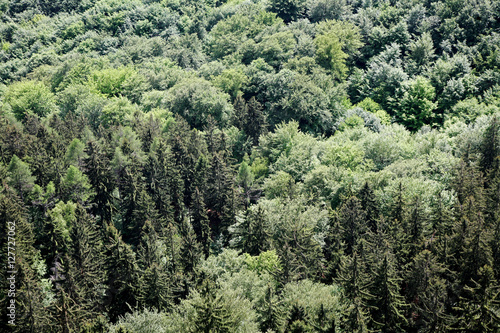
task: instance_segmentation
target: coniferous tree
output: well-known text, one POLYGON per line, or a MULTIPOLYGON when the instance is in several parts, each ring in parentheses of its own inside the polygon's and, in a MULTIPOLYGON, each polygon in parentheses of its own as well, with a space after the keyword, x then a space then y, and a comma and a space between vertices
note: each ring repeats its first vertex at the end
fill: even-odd
POLYGON ((329 282, 333 281, 337 276, 344 253, 344 244, 342 240, 341 231, 341 227, 338 215, 334 210, 330 215, 330 224, 328 233, 325 239, 324 255, 326 260, 325 279, 328 283, 329 282))
POLYGON ((31 172, 29 166, 15 155, 14 155, 11 160, 7 169, 8 173, 8 184, 17 191, 20 196, 23 201, 24 198, 33 187, 34 185, 35 177, 33 177, 31 172))
POLYGON ((192 320, 195 328, 195 332, 199 332, 208 333, 212 332, 231 333, 234 325, 231 321, 231 318, 228 310, 225 306, 223 298, 216 294, 216 288, 212 283, 207 280, 202 285, 200 301, 193 304, 196 310, 196 317, 192 320))
POLYGON ((0 192, 0 221, 2 221, 0 237, 1 258, 6 265, 0 272, 1 281, 0 302, 2 306, 0 313, 4 319, 0 324, 0 328, 6 331, 35 333, 35 332, 51 330, 54 319, 51 314, 52 305, 49 299, 45 286, 50 286, 48 281, 43 282, 40 275, 46 274, 43 270, 44 265, 34 247, 34 238, 32 226, 26 219, 26 211, 21 200, 12 189, 3 187, 0 192), (7 293, 11 289, 7 279, 13 274, 8 272, 15 272, 15 304, 16 308, 15 321, 15 326, 8 326, 7 318, 7 308, 11 299, 7 293), (15 242, 15 249, 9 242, 9 231, 15 242), (37 272, 37 266, 41 266, 41 272, 37 272), (9 256, 10 251, 13 255, 9 256))
POLYGON ((192 201, 192 205, 191 222, 198 241, 202 246, 205 257, 208 257, 209 253, 210 246, 211 240, 211 231, 209 223, 210 222, 206 213, 207 209, 203 200, 202 194, 197 187, 193 193, 194 197, 192 201))
POLYGON ((365 217, 368 227, 372 232, 376 232, 376 222, 379 216, 379 210, 375 198, 375 194, 370 186, 367 181, 360 191, 358 195, 360 199, 362 208, 365 212, 365 217))
POLYGON ((345 252, 348 256, 352 253, 354 248, 366 230, 365 213, 362 208, 360 200, 356 197, 352 196, 341 206, 339 213, 339 222, 343 235, 343 241, 346 247, 345 252))
POLYGON ((105 253, 105 261, 104 266, 107 273, 106 280, 106 292, 105 307, 112 322, 116 321, 119 316, 128 312, 129 308, 136 306, 138 295, 138 268, 136 260, 136 256, 130 246, 123 241, 118 231, 114 226, 108 225, 106 230, 105 253))
POLYGON ((138 265, 140 268, 140 272, 138 296, 138 301, 142 306, 153 307, 161 311, 166 309, 170 303, 171 291, 170 281, 171 279, 168 273, 166 259, 165 255, 166 249, 163 242, 155 230, 151 223, 147 220, 144 225, 141 232, 141 239, 138 248, 138 265))
POLYGON ((497 116, 493 116, 491 120, 490 124, 486 129, 483 136, 483 140, 481 146, 481 156, 480 163, 481 171, 486 175, 494 175, 494 172, 499 169, 500 163, 500 140, 499 136, 500 132, 500 121, 497 116))
POLYGON ((257 309, 259 318, 260 328, 262 332, 266 332, 270 330, 280 333, 285 320, 285 316, 281 306, 281 302, 276 294, 273 286, 267 285, 266 292, 263 300, 261 306, 257 309))
POLYGON ((245 133, 253 140, 253 145, 258 145, 260 136, 267 132, 267 126, 268 126, 265 114, 264 114, 262 105, 258 102, 254 96, 252 96, 247 104, 248 108, 247 114, 245 119, 244 128, 245 133))
POLYGON ((373 283, 369 286, 370 293, 373 297, 373 308, 371 309, 372 327, 383 332, 399 332, 403 330, 406 325, 405 311, 406 305, 403 298, 400 294, 400 288, 401 280, 398 276, 395 267, 395 260, 389 251, 382 255, 382 260, 373 271, 373 283))
POLYGON ((74 316, 73 323, 77 323, 88 322, 97 317, 103 310, 102 303, 102 294, 104 290, 104 285, 105 275, 102 243, 99 238, 100 234, 95 220, 87 213, 83 207, 77 205, 76 212, 76 218, 69 233, 71 244, 65 259, 65 265, 66 277, 63 286, 65 292, 64 296, 70 304, 74 304, 74 316))
POLYGON ((309 332, 313 329, 309 324, 304 310, 302 306, 295 303, 290 310, 288 316, 287 322, 285 326, 285 332, 298 333, 302 333, 309 332))
POLYGON ((447 275, 447 269, 445 265, 439 262, 437 257, 428 250, 423 250, 414 257, 410 270, 408 281, 408 289, 406 293, 407 299, 412 308, 411 310, 415 313, 414 320, 414 326, 420 330, 426 332, 441 332, 446 331, 448 326, 454 319, 447 308, 447 302, 448 284, 445 278, 447 275))
POLYGON ((84 159, 84 170, 95 193, 92 210, 95 216, 98 216, 101 226, 104 226, 111 221, 115 209, 113 201, 112 192, 114 188, 110 167, 110 161, 104 150, 98 142, 94 140, 90 140, 87 144, 85 151, 88 157, 84 159))
POLYGON ((241 213, 236 216, 236 222, 230 229, 232 239, 230 242, 232 246, 243 251, 244 252, 255 256, 270 248, 270 239, 271 235, 266 220, 265 212, 262 206, 258 205, 249 208, 245 213, 241 213))
POLYGON ((368 289, 372 283, 366 275, 364 264, 360 259, 356 251, 349 256, 345 256, 342 261, 340 270, 336 281, 342 285, 344 289, 344 293, 348 302, 346 302, 346 308, 341 319, 341 327, 350 332, 367 332, 367 327, 369 319, 368 306, 368 302, 372 297, 369 292, 368 289))

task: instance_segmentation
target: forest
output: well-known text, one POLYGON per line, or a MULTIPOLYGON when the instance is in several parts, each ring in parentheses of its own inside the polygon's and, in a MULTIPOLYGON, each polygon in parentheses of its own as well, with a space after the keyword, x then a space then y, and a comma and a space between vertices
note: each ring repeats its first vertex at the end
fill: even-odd
POLYGON ((0 0, 0 332, 24 333, 255 333, 346 332, 500 332, 500 0, 0 0))

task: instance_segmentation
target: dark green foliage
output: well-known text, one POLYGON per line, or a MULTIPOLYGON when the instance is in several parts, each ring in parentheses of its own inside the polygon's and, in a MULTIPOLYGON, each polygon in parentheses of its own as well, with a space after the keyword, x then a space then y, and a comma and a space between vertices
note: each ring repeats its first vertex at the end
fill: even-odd
MULTIPOLYGON (((1 320, 0 331, 53 333, 88 332, 338 332, 500 332, 500 152, 499 129, 500 93, 500 1, 473 0, 401 1, 291 0, 248 1, 106 0, 94 1, 0 0, 0 262, 8 264, 15 238, 16 296, 16 328, 1 320), (10 222, 16 222, 15 237, 10 222)), ((8 300, 7 270, 0 270, 0 313, 5 320, 8 300)))
POLYGON ((112 321, 116 321, 119 315, 123 315, 136 305, 138 300, 139 272, 136 260, 136 256, 131 247, 123 241, 121 236, 116 228, 112 226, 107 226, 106 234, 105 251, 105 261, 104 266, 107 273, 106 280, 107 289, 105 295, 104 305, 112 321))

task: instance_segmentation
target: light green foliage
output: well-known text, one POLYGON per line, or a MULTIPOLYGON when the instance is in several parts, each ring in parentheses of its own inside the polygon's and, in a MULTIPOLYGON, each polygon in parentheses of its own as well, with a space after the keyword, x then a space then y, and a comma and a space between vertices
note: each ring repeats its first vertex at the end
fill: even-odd
POLYGON ((78 166, 82 164, 84 159, 88 157, 84 151, 85 147, 85 146, 79 139, 75 138, 71 142, 66 151, 65 158, 64 158, 66 165, 71 165, 78 166))
POLYGON ((360 147, 353 143, 348 143, 342 144, 336 143, 334 139, 327 140, 327 145, 325 145, 324 152, 321 157, 321 163, 330 166, 341 167, 353 170, 353 171, 362 166, 365 158, 365 153, 360 147))
POLYGON ((474 121, 477 118, 483 115, 489 115, 494 114, 500 112, 499 106, 495 105, 487 104, 483 102, 480 102, 474 97, 462 100, 455 104, 452 108, 452 112, 450 112, 449 117, 457 117, 464 120, 469 123, 474 121))
POLYGON ((267 198, 271 199, 279 197, 291 197, 295 194, 296 190, 295 188, 296 186, 295 182, 292 176, 284 171, 279 171, 270 175, 264 182, 263 187, 267 198))
POLYGON ((213 78, 212 83, 213 81, 214 86, 219 88, 223 91, 228 94, 234 99, 241 91, 242 87, 248 83, 248 79, 241 68, 232 68, 224 70, 220 75, 213 78))
POLYGON ((59 201, 55 206, 48 214, 50 218, 51 227, 53 235, 51 240, 53 245, 56 247, 53 251, 63 251, 70 243, 70 230, 76 219, 75 211, 77 206, 76 204, 70 201, 64 203, 63 201, 59 201))
POLYGON ((437 103, 434 102, 435 96, 435 89, 431 84, 429 80, 419 76, 414 80, 406 82, 404 86, 405 92, 399 104, 399 109, 396 115, 401 122, 403 124, 413 131, 417 130, 425 124, 432 124, 435 120, 436 116, 433 112, 437 107, 437 103))
POLYGON ((22 120, 28 115, 36 115, 40 117, 45 117, 56 108, 54 95, 50 91, 43 82, 29 81, 16 82, 9 86, 4 96, 5 103, 3 107, 10 107, 10 111, 15 115, 18 120, 22 120))
POLYGON ((281 269, 281 265, 278 257, 275 250, 267 251, 261 253, 257 256, 252 256, 245 253, 246 258, 245 262, 247 265, 249 270, 254 271, 260 274, 265 273, 271 273, 269 274, 277 273, 281 269))
POLYGON ((11 159, 11 160, 7 168, 7 172, 8 180, 9 185, 16 189, 22 195, 33 187, 36 178, 32 175, 28 164, 24 162, 15 155, 11 159))
POLYGON ((350 23, 332 20, 334 21, 325 21, 318 24, 317 29, 318 33, 315 38, 314 42, 316 46, 316 58, 319 64, 327 69, 331 70, 334 75, 339 79, 343 79, 347 71, 346 60, 349 56, 353 56, 362 45, 359 29, 350 23))
POLYGON ((150 333, 165 332, 168 328, 168 322, 166 314, 162 312, 158 312, 157 310, 145 308, 142 311, 136 310, 131 313, 128 313, 124 316, 120 318, 116 324, 112 325, 109 329, 109 333, 119 333, 121 329, 125 329, 130 332, 143 333, 150 333))
POLYGON ((146 79, 135 71, 132 67, 122 67, 120 68, 112 69, 112 68, 95 71, 89 75, 88 84, 107 97, 118 97, 122 95, 127 97, 135 102, 139 100, 143 92, 148 89, 148 85, 146 79))
POLYGON ((217 23, 210 32, 210 38, 208 43, 209 51, 213 58, 222 58, 240 49, 245 42, 256 37, 260 33, 267 28, 273 26, 278 27, 283 25, 283 21, 275 16, 276 14, 264 11, 260 5, 255 4, 253 5, 245 4, 240 7, 241 11, 217 23))
POLYGON ((180 115, 190 123, 195 128, 201 129, 207 124, 207 120, 209 116, 213 117, 221 127, 225 125, 233 112, 233 108, 229 101, 229 96, 211 85, 208 81, 201 79, 186 79, 178 83, 169 90, 166 104, 169 110, 176 114, 180 115))
POLYGON ((359 107, 365 110, 374 114, 380 119, 381 123, 385 125, 389 125, 391 122, 391 118, 387 112, 381 108, 381 106, 370 98, 368 97, 357 104, 356 103, 356 107, 359 107))
POLYGON ((66 199, 69 200, 80 203, 86 203, 93 194, 89 181, 87 176, 80 171, 75 165, 71 165, 68 169, 64 178, 61 179, 61 191, 63 192, 66 199))
POLYGON ((289 283, 285 287, 283 291, 283 308, 287 313, 295 306, 303 307, 305 316, 313 327, 322 328, 334 324, 333 330, 339 329, 340 320, 339 319, 343 311, 345 311, 343 303, 344 296, 339 286, 335 285, 326 285, 321 283, 317 283, 307 279, 301 281, 289 283))
POLYGON ((137 106, 131 103, 127 98, 123 97, 113 97, 109 103, 104 106, 100 119, 102 123, 105 127, 109 127, 115 125, 125 125, 125 120, 136 111, 138 110, 137 106))

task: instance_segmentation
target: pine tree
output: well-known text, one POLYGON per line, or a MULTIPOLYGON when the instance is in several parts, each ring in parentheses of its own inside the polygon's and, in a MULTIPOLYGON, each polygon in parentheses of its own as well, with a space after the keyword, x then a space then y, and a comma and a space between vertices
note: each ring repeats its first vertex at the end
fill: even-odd
POLYGON ((27 220, 26 210, 20 198, 10 188, 2 187, 0 191, 0 219, 1 223, 0 242, 0 258, 5 264, 4 269, 0 270, 0 303, 1 307, 0 313, 4 319, 0 323, 0 331, 27 332, 33 333, 43 331, 51 331, 53 320, 51 313, 51 303, 44 287, 41 277, 45 272, 38 272, 36 268, 37 263, 43 263, 34 247, 34 238, 32 225, 27 220), (7 292, 10 288, 7 278, 11 277, 13 270, 15 273, 15 302, 16 307, 15 326, 7 326, 7 307, 11 298, 7 297, 7 292), (8 237, 13 237, 15 242, 15 250, 9 242, 8 237), (8 251, 13 252, 11 256, 8 251), (13 258, 15 263, 11 263, 13 258))
POLYGON ((230 227, 231 239, 230 243, 232 247, 242 250, 244 252, 255 256, 266 250, 270 249, 270 239, 271 235, 266 220, 264 209, 259 205, 252 206, 243 213, 238 214, 236 217, 236 223, 230 227))
POLYGON ((87 176, 82 173, 77 167, 71 165, 68 169, 64 178, 61 179, 61 198, 65 201, 70 200, 81 205, 85 205, 89 199, 91 200, 93 193, 87 176))
POLYGON ((262 105, 252 96, 248 103, 248 110, 244 125, 244 130, 247 135, 253 140, 253 145, 258 145, 260 136, 267 132, 267 126, 268 126, 265 114, 264 114, 262 105))
POLYGON ((441 237, 450 234, 453 221, 453 217, 449 208, 444 205, 442 192, 438 192, 432 206, 432 211, 430 216, 430 220, 433 232, 432 237, 441 237))
POLYGON ((483 140, 481 146, 481 156, 480 163, 481 171, 486 175, 494 174, 497 169, 498 171, 500 164, 500 121, 495 115, 491 120, 490 125, 486 129, 483 135, 483 140))
POLYGON ((481 267, 478 273, 477 280, 473 280, 473 284, 465 287, 465 293, 460 299, 459 305, 456 309, 459 314, 458 319, 453 326, 453 329, 475 333, 484 332, 497 332, 500 328, 500 287, 494 277, 493 269, 490 266, 486 265, 481 267))
POLYGON ((179 170, 175 163, 175 159, 170 147, 161 139, 156 139, 151 146, 147 161, 144 170, 148 192, 155 203, 157 211, 160 213, 162 218, 169 219, 174 219, 178 222, 180 221, 183 209, 184 191, 184 187, 179 170))
POLYGON ((344 253, 344 244, 342 241, 342 236, 341 227, 338 215, 335 211, 332 211, 330 215, 330 224, 328 233, 325 239, 324 254, 326 260, 325 279, 327 283, 333 281, 337 276, 344 253))
POLYGON ((242 95, 238 95, 235 100, 233 105, 234 111, 232 122, 232 124, 236 127, 241 130, 245 129, 246 122, 248 114, 248 107, 246 102, 242 95))
POLYGON ((285 328, 285 332, 296 333, 304 333, 309 332, 313 329, 309 324, 304 310, 302 306, 297 304, 294 304, 289 312, 287 322, 285 328))
POLYGON ((424 250, 417 254, 414 258, 410 269, 408 281, 408 289, 406 293, 408 301, 411 304, 414 315, 414 324, 420 331, 427 332, 444 332, 453 319, 447 308, 447 283, 445 279, 447 273, 447 269, 445 265, 439 262, 437 257, 428 250, 424 250))
POLYGON ((103 251, 100 235, 96 222, 86 211, 83 207, 78 206, 76 210, 76 218, 70 232, 71 245, 68 252, 65 262, 66 279, 63 286, 67 294, 68 301, 72 302, 78 306, 76 315, 79 317, 72 322, 80 323, 89 321, 97 316, 102 310, 102 293, 104 289, 104 283, 105 277, 103 251))

